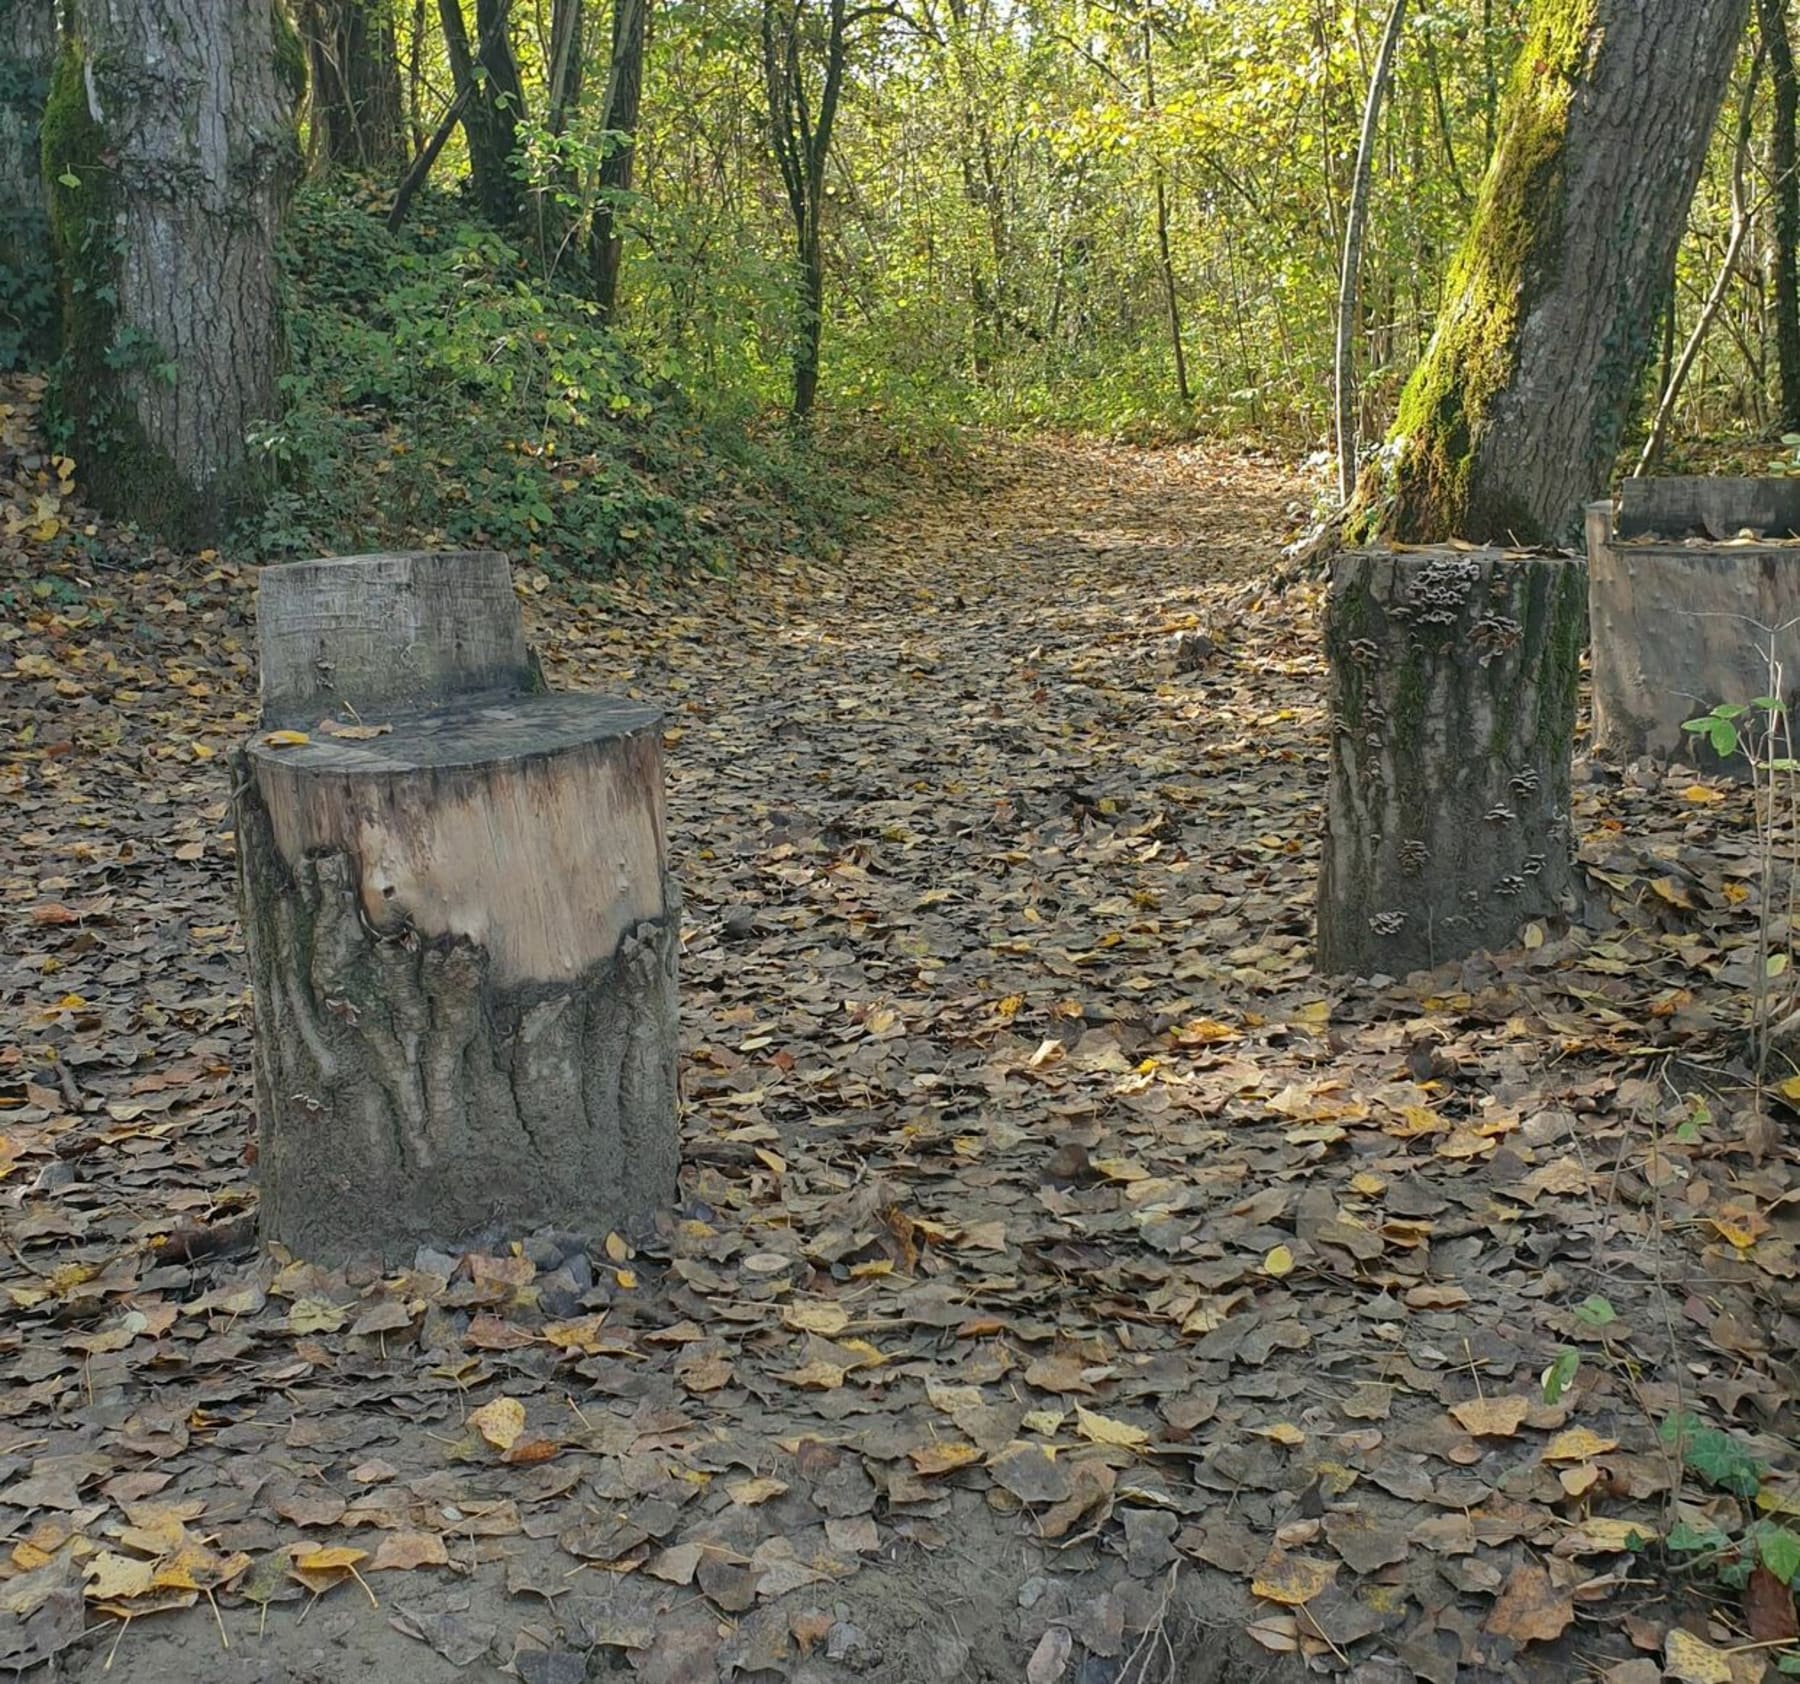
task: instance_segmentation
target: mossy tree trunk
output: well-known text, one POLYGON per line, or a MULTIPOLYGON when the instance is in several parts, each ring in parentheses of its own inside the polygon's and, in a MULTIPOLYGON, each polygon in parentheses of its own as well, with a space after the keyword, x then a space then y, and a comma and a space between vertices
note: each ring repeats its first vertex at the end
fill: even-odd
POLYGON ((1497 145, 1428 350, 1404 391, 1386 452, 1362 475, 1349 529, 1355 539, 1575 542, 1584 505, 1607 485, 1672 278, 1674 258, 1745 22, 1748 0, 1537 0, 1504 103, 1497 145))
POLYGON ((0 0, 0 369, 46 360, 55 344, 54 280, 46 255, 47 238, 46 209, 40 161, 39 126, 57 47, 55 0, 0 0))
POLYGON ((318 158, 327 165, 381 171, 404 160, 407 152, 397 38, 391 0, 307 0, 299 12, 310 69, 312 126, 318 158))
POLYGON ((271 0, 74 0, 44 120, 44 162, 63 306, 65 357, 56 396, 73 427, 78 468, 89 493, 110 512, 142 523, 174 542, 206 542, 256 499, 257 483, 248 438, 279 412, 280 337, 275 240, 300 160, 292 115, 305 70, 290 26, 271 0))
POLYGON ((1778 369, 1779 422, 1785 431, 1800 429, 1800 257, 1800 93, 1787 17, 1787 0, 1758 0, 1758 21, 1771 73, 1772 94, 1770 116, 1768 171, 1774 197, 1772 270, 1774 319, 1778 369))
POLYGON ((1318 910, 1318 960, 1324 972, 1399 975, 1477 951, 1510 946, 1526 921, 1565 912, 1572 888, 1570 769, 1580 657, 1585 635, 1586 579, 1581 566, 1553 559, 1516 559, 1500 551, 1345 552, 1334 561, 1326 618, 1333 739, 1318 910))

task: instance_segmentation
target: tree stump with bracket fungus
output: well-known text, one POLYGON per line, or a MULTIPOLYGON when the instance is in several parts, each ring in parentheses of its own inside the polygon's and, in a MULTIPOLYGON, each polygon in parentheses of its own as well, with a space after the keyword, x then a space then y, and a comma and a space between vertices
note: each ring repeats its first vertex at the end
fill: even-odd
POLYGON ((235 807, 241 909, 254 989, 262 1236, 309 1260, 409 1262, 416 1248, 550 1225, 596 1235, 646 1222, 673 1201, 678 1151, 676 964, 680 905, 665 857, 661 717, 653 708, 611 697, 547 693, 525 641, 505 557, 491 553, 356 557, 265 568, 258 593, 263 727, 238 756, 235 807))
POLYGON ((1565 914, 1573 907, 1573 843, 1569 814, 1571 751, 1585 622, 1585 573, 1578 562, 1498 551, 1446 549, 1344 552, 1334 560, 1326 610, 1331 731, 1330 772, 1317 916, 1318 964, 1324 972, 1401 975, 1480 950, 1510 947, 1528 922, 1565 914))

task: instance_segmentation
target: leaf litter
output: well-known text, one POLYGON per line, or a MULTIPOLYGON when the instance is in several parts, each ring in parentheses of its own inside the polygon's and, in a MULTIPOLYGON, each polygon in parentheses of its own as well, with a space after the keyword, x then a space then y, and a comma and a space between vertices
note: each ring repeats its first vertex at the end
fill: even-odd
POLYGON ((0 1662, 100 1669, 113 1645, 148 1670, 162 1634, 197 1620, 236 1643, 303 1644, 320 1619, 365 1659, 404 1649, 551 1679, 594 1654, 638 1677, 1168 1678, 1222 1624, 1265 1658, 1376 1681, 1662 1664, 1672 1676, 1761 1676, 1793 1621, 1773 1574, 1703 1605, 1657 1553, 1672 1514, 1724 1525, 1732 1498, 1685 1483, 1657 1427, 1685 1413, 1741 1434, 1775 1482, 1788 1478, 1796 1215, 1787 1136, 1746 1092, 1740 1048, 1763 880, 1746 794, 1701 772, 1580 785, 1587 923, 1412 980, 1330 984, 1312 975, 1309 936, 1324 745, 1315 587, 1263 587, 1292 483, 1255 456, 1066 445, 984 447, 963 478, 883 520, 837 564, 762 563, 737 580, 567 586, 519 568, 534 638, 555 684, 623 690, 669 710, 671 828, 686 894, 683 1204, 660 1231, 600 1237, 504 1232, 385 1277, 256 1256, 246 986, 231 903, 224 751, 255 729, 251 569, 159 552, 85 515, 30 433, 36 388, 11 381, 3 402, 10 507, 56 495, 58 531, 9 517, 0 540, 0 694, 7 696, 0 1158, 8 1313, 0 1329, 0 1662))

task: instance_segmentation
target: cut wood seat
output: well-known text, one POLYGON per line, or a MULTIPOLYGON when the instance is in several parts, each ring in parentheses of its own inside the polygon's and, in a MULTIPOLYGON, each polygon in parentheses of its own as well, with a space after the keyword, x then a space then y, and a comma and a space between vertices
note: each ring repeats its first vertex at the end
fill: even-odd
POLYGON ((620 698, 544 692, 526 647, 505 559, 492 553, 354 558, 265 569, 259 597, 265 727, 241 754, 237 813, 240 895, 256 1001, 256 1065, 263 1234, 298 1255, 332 1263, 363 1256, 405 1262, 417 1248, 549 1225, 595 1234, 648 1221, 672 1199, 676 1166, 677 898, 666 864, 660 714, 620 698))
MULTIPOLYGON (((1609 501, 1589 505, 1587 516, 1594 748, 1619 763, 1643 759, 1663 766, 1678 759, 1713 771, 1723 764, 1681 725, 1721 703, 1745 703, 1770 693, 1775 665, 1780 668, 1783 697, 1792 707, 1800 687, 1800 481, 1786 478, 1672 477, 1624 481, 1616 511, 1609 501)), ((1728 770, 1746 770, 1740 758, 1728 770)))

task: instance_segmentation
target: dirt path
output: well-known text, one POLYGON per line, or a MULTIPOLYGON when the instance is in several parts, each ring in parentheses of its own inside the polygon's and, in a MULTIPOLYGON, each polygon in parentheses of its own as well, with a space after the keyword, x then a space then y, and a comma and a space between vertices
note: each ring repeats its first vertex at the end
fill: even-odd
POLYGON ((1656 1443, 1658 1421, 1697 1409, 1779 1464, 1792 1238, 1785 1161, 1742 1155, 1736 1093, 1715 1057, 1705 1121, 1646 1046, 1701 1052, 1746 954, 1746 853, 1738 798, 1595 788, 1583 800, 1606 926, 1401 988, 1332 992, 1310 974, 1310 896, 1324 726, 1310 597, 1256 597, 1294 488, 1274 467, 1237 456, 1046 445, 994 455, 874 528, 844 559, 719 584, 574 590, 526 577, 552 684, 632 689, 670 710, 672 832, 685 895, 685 1201, 671 1230, 585 1249, 512 1235, 383 1281, 258 1260, 245 1248, 247 1013, 231 912, 221 753, 251 724, 249 580, 204 563, 143 575, 24 553, 1 580, 9 758, 0 1003, 0 1285, 13 1307, 0 1331, 0 1665, 48 1656, 64 1676, 141 1680, 525 1679, 994 1681, 1176 1684, 1315 1663, 1364 1683, 1573 1673, 1651 1647, 1684 1607, 1698 1640, 1729 1643, 1627 1548, 1660 1532, 1676 1490, 1724 1525, 1656 1443), (1538 1379, 1565 1352, 1580 1358, 1554 1405, 1538 1379), (1209 636, 1190 671, 1170 658, 1180 630, 1209 636))

